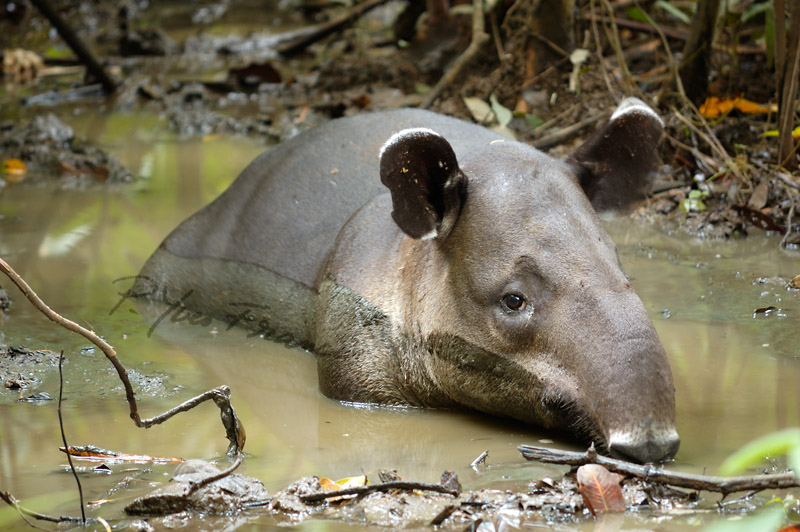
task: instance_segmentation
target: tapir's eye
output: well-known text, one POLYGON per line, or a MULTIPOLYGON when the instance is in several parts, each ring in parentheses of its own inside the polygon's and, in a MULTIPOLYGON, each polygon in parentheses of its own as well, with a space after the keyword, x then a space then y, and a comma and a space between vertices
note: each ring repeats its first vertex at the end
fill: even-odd
POLYGON ((509 294, 503 295, 502 301, 505 307, 513 311, 520 311, 524 310, 527 306, 527 302, 522 296, 515 294, 509 294))

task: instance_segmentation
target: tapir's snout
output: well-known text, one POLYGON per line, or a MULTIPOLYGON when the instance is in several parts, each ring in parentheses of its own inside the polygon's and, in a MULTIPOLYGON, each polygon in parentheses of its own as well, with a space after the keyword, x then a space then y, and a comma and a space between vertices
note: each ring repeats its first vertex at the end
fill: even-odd
POLYGON ((674 428, 650 430, 645 433, 612 433, 608 439, 608 450, 611 455, 620 458, 645 463, 659 462, 668 460, 674 457, 678 450, 680 443, 680 439, 674 428))
POLYGON ((675 427, 675 391, 671 372, 665 351, 640 299, 627 284, 617 285, 588 287, 565 297, 566 303, 554 308, 554 318, 564 323, 582 323, 581 334, 562 337, 561 362, 572 370, 574 377, 574 391, 562 385, 560 394, 569 398, 578 419, 576 427, 610 455, 642 463, 657 462, 672 459, 678 451, 680 440, 675 427))

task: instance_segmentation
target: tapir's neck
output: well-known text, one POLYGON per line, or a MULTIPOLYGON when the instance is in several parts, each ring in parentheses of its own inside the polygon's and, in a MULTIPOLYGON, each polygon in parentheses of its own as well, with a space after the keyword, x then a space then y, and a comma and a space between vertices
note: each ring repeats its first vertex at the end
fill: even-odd
POLYGON ((453 406, 457 403, 442 391, 432 366, 427 340, 437 312, 442 311, 441 288, 446 285, 440 277, 446 274, 446 267, 436 262, 442 260, 439 253, 432 252, 436 242, 410 239, 391 226, 392 235, 383 234, 381 240, 391 241, 390 252, 370 257, 368 242, 348 242, 345 234, 338 243, 338 250, 357 244, 363 244, 362 263, 344 265, 335 259, 329 262, 339 264, 339 268, 326 270, 318 285, 315 350, 318 357, 321 390, 329 397, 357 401, 426 406, 453 406))

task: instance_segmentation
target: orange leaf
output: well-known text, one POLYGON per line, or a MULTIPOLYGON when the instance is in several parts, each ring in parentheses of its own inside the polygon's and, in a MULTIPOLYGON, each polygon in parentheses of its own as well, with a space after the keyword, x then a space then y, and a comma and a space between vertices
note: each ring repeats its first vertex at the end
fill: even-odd
POLYGON ((328 478, 324 477, 320 477, 319 482, 321 489, 326 492, 343 489, 340 485, 328 478))
POLYGON ((704 117, 709 118, 716 118, 722 115, 730 113, 734 108, 745 114, 750 114, 767 113, 776 111, 776 106, 765 106, 741 97, 729 98, 709 97, 701 106, 699 110, 704 117))
POLYGON ((595 464, 587 464, 580 467, 577 472, 577 481, 579 490, 586 506, 593 515, 615 512, 625 512, 625 503, 620 485, 623 476, 608 471, 605 467, 595 464))
POLYGON ((800 532, 800 525, 792 525, 780 529, 776 532, 800 532))
POLYGON ((21 181, 24 177, 27 171, 25 163, 19 159, 14 158, 4 160, 3 167, 4 165, 3 171, 6 175, 9 182, 15 183, 21 181))
MULTIPOLYGON (((183 458, 167 457, 155 457, 147 455, 139 455, 123 453, 111 451, 90 445, 84 446, 70 446, 68 453, 70 456, 91 461, 102 461, 108 463, 125 463, 129 462, 138 463, 167 463, 182 462, 183 458)), ((58 447, 61 452, 67 453, 67 450, 63 447, 58 447)))

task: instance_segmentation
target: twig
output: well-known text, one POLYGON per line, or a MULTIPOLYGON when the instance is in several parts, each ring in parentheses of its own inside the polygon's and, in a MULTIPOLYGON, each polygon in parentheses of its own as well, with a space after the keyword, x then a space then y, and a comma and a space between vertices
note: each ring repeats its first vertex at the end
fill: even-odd
POLYGON ((116 84, 106 72, 91 52, 84 44, 80 38, 75 34, 66 22, 48 0, 31 0, 31 3, 35 5, 40 12, 46 17, 57 31, 61 37, 74 52, 91 73, 99 80, 107 94, 113 93, 116 89, 116 84))
POLYGON ((320 25, 315 28, 309 33, 302 36, 277 48, 277 52, 283 56, 290 56, 295 55, 311 45, 317 42, 331 34, 347 26, 369 11, 387 2, 389 0, 368 0, 355 6, 346 13, 326 23, 320 25))
POLYGON ((591 116, 575 124, 563 128, 556 132, 533 141, 531 144, 538 149, 545 149, 562 142, 566 139, 576 134, 581 130, 599 121, 605 114, 600 113, 596 115, 591 116))
POLYGON ((28 520, 26 516, 45 521, 56 523, 79 523, 90 524, 95 520, 89 519, 85 523, 81 517, 63 516, 52 516, 32 511, 25 508, 20 505, 18 500, 9 492, 0 491, 0 499, 16 509, 24 520, 31 526, 40 530, 49 530, 37 526, 28 520))
POLYGON ((201 480, 196 482, 190 483, 188 489, 184 492, 183 496, 188 497, 198 490, 212 483, 222 479, 232 474, 242 463, 242 458, 240 454, 237 458, 233 465, 217 474, 204 478, 201 480))
POLYGON ((70 320, 61 316, 46 305, 24 280, 0 257, 0 270, 11 279, 33 305, 52 321, 75 333, 79 334, 100 348, 116 370, 125 390, 126 399, 129 404, 130 417, 138 428, 147 428, 165 421, 180 412, 186 411, 209 399, 213 400, 220 410, 220 415, 226 431, 226 436, 230 443, 227 451, 229 455, 238 454, 244 446, 246 436, 240 421, 230 401, 230 388, 224 385, 201 394, 162 414, 148 419, 142 419, 139 413, 134 391, 125 368, 116 355, 114 348, 93 332, 70 320))
POLYGON ((458 76, 463 69, 483 47, 490 37, 485 31, 484 24, 484 17, 483 0, 473 0, 472 38, 470 43, 466 49, 452 64, 432 89, 428 93, 423 101, 420 105, 421 108, 429 108, 436 99, 440 96, 444 89, 450 85, 458 76))
MULTIPOLYGON (((69 449, 64 429, 62 410, 63 388, 63 363, 64 355, 62 349, 59 356, 59 364, 58 368, 59 372, 59 391, 57 412, 62 440, 65 448, 69 449)), ((86 520, 82 487, 70 454, 67 452, 67 457, 70 469, 75 479, 78 489, 82 522, 85 526, 86 520)))
POLYGON ((488 456, 490 451, 486 450, 485 450, 474 460, 472 461, 471 466, 471 467, 476 468, 479 464, 483 464, 488 456))
MULTIPOLYGON (((615 17, 613 18, 604 16, 600 16, 596 18, 602 22, 612 22, 618 26, 649 33, 658 33, 659 28, 646 23, 615 17)), ((687 32, 678 29, 668 28, 661 28, 661 32, 669 38, 677 40, 686 40, 688 36, 687 32)), ((591 14, 582 14, 580 18, 587 20, 591 20, 594 16, 591 14)))
POLYGON ((773 168, 771 168, 759 161, 753 161, 752 163, 759 168, 766 171, 771 172, 774 177, 779 180, 786 185, 797 190, 800 190, 800 183, 792 179, 792 175, 785 173, 773 168))
POLYGON ((611 16, 609 18, 610 29, 606 27, 606 33, 610 43, 615 53, 619 67, 621 71, 624 84, 625 91, 628 92, 632 90, 636 87, 634 83, 623 52, 619 36, 619 30, 614 18, 614 9, 610 4, 608 0, 602 0, 604 6, 611 16))
POLYGON ((609 94, 614 94, 614 90, 608 73, 608 68, 606 64, 602 49, 602 44, 600 38, 597 21, 597 17, 595 9, 595 4, 594 0, 590 0, 590 8, 592 32, 594 37, 597 56, 603 78, 609 92, 609 94))
POLYGON ((795 210, 795 203, 793 198, 792 204, 787 215, 786 225, 786 229, 783 237, 779 245, 780 247, 784 246, 786 241, 792 232, 792 221, 795 210))
POLYGON ((369 485, 315 493, 300 496, 301 501, 305 503, 320 501, 329 498, 348 495, 361 495, 377 491, 388 491, 397 489, 406 490, 416 490, 429 491, 446 494, 454 496, 459 496, 458 492, 447 488, 439 484, 435 484, 407 481, 392 481, 382 483, 369 485))
POLYGON ((522 445, 517 447, 526 459, 549 463, 577 466, 592 463, 602 465, 610 471, 639 478, 648 481, 689 489, 718 492, 726 495, 733 492, 754 490, 800 488, 800 480, 792 473, 728 477, 720 477, 667 471, 657 466, 636 464, 599 455, 591 448, 585 452, 572 452, 526 445, 522 445))

